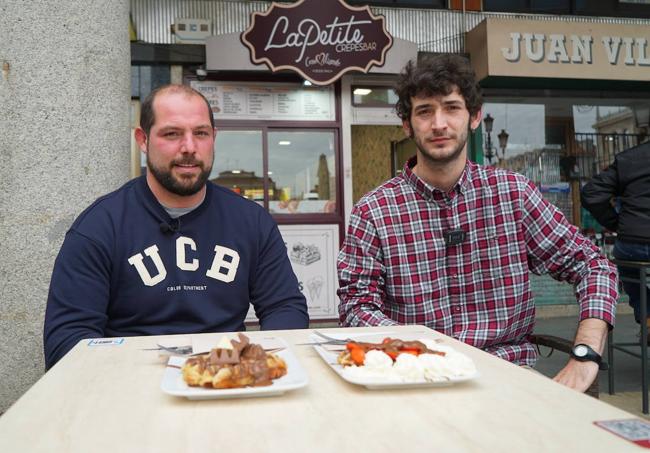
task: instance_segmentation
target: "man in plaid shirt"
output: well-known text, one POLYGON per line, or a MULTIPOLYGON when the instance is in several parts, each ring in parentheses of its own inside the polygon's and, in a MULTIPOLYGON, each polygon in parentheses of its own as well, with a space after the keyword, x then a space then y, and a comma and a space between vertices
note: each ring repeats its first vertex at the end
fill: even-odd
POLYGON ((580 309, 580 320, 574 343, 587 345, 587 358, 575 354, 554 380, 581 391, 586 390, 596 377, 608 327, 614 325, 615 305, 618 297, 616 268, 556 208, 544 199, 534 184, 523 176, 504 169, 478 165, 467 160, 467 136, 480 125, 482 100, 479 87, 465 58, 453 55, 441 55, 415 65, 410 62, 403 72, 396 88, 399 99, 396 107, 406 133, 417 145, 417 154, 405 166, 402 174, 388 181, 362 198, 353 209, 346 238, 338 258, 340 321, 344 326, 384 326, 400 324, 422 324, 517 364, 534 366, 537 353, 528 338, 534 327, 535 307, 529 283, 529 271, 539 274, 545 273, 574 285, 580 309))

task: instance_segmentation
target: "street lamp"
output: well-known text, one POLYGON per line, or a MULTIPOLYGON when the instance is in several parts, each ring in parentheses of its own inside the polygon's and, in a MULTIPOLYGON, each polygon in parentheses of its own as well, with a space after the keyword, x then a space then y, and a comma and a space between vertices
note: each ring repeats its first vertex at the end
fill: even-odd
POLYGON ((499 134, 498 133, 499 146, 502 152, 502 159, 505 159, 505 152, 507 145, 509 135, 503 128, 499 134))
POLYGON ((491 141, 491 135, 494 119, 489 113, 488 113, 484 119, 484 123, 486 134, 486 149, 485 156, 490 164, 491 165, 492 158, 496 155, 492 151, 494 148, 491 141))
MULTIPOLYGON (((495 157, 499 158, 499 156, 496 147, 492 145, 491 137, 491 133, 493 129, 494 118, 488 113, 483 120, 485 128, 486 136, 486 142, 485 149, 486 147, 485 157, 487 158, 490 165, 492 164, 492 158, 495 157)), ((498 139, 499 148, 501 149, 501 159, 505 159, 505 152, 507 145, 509 134, 503 128, 497 137, 498 139)))

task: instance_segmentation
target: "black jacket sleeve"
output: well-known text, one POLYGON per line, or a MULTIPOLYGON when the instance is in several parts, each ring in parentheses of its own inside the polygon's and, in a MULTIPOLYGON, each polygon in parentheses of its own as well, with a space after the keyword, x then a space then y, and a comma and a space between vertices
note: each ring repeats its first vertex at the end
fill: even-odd
POLYGON ((612 204, 612 198, 620 195, 619 190, 619 181, 617 165, 616 159, 609 168, 597 175, 582 188, 581 193, 581 202, 584 208, 588 210, 600 224, 612 231, 616 231, 618 224, 618 215, 612 204))

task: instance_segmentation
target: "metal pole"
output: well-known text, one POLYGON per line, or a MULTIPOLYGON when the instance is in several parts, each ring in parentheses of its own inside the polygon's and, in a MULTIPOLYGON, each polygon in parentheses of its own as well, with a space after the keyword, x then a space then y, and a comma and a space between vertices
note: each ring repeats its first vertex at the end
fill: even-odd
POLYGON ((640 341, 641 345, 642 377, 642 391, 643 413, 648 415, 648 385, 647 378, 648 374, 647 337, 648 330, 647 323, 647 301, 646 286, 647 278, 645 266, 640 266, 640 287, 641 321, 641 336, 640 341))
POLYGON ((615 395, 614 378, 614 350, 613 343, 614 345, 613 333, 613 329, 608 332, 607 346, 608 360, 609 367, 608 368, 608 391, 610 395, 615 395))

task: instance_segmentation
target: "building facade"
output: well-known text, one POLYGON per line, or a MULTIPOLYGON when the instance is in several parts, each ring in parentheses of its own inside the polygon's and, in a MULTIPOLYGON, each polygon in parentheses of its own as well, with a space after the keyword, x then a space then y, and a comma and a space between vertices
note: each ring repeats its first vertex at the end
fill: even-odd
MULTIPOLYGON (((171 81, 189 84, 202 91, 211 102, 218 130, 212 179, 261 204, 276 217, 314 319, 330 320, 337 317, 335 260, 351 208, 362 195, 400 171, 405 160, 414 153, 413 144, 405 137, 393 108, 396 98, 390 87, 406 61, 444 52, 467 54, 481 81, 485 99, 483 114, 491 119, 470 140, 470 158, 482 163, 510 168, 528 176, 576 225, 591 229, 594 225, 579 206, 579 187, 595 173, 606 166, 617 152, 646 139, 650 93, 650 2, 519 1, 347 1, 351 9, 367 5, 374 16, 384 18, 384 27, 393 42, 381 63, 348 72, 326 84, 305 84, 305 74, 291 69, 270 70, 271 64, 255 63, 242 34, 253 27, 254 13, 271 14, 271 1, 131 0, 131 18, 137 42, 132 43, 132 85, 134 126, 137 122, 138 103, 153 87, 171 81)), ((547 291, 545 279, 536 280, 539 303, 575 301, 571 289, 547 291)), ((134 147, 132 173, 138 175, 145 167, 134 147)), ((320 7, 304 17, 319 24, 320 7)), ((283 7, 295 6, 302 2, 282 2, 283 7)), ((327 0, 338 8, 340 0, 327 0)))

